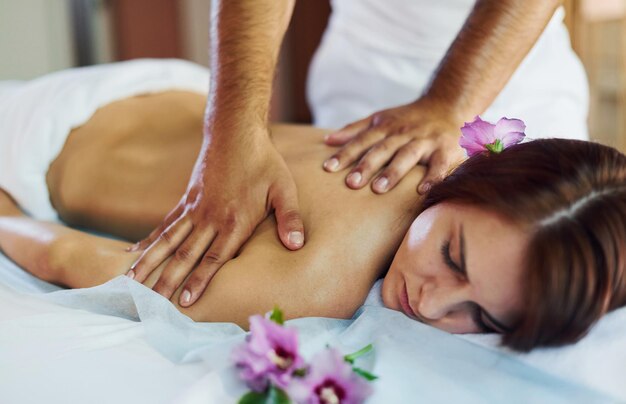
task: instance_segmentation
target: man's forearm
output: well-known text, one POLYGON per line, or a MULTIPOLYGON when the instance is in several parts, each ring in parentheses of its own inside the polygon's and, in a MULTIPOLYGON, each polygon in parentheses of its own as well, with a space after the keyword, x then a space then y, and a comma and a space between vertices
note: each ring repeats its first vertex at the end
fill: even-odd
POLYGON ((557 8, 562 2, 558 0, 478 0, 468 19, 439 66, 423 98, 440 105, 460 121, 470 119, 486 110, 506 84, 521 62, 538 39, 557 8))
POLYGON ((281 43, 290 20, 295 0, 215 0, 212 5, 211 50, 211 86, 207 104, 206 127, 266 125, 267 121, 274 73, 281 43))

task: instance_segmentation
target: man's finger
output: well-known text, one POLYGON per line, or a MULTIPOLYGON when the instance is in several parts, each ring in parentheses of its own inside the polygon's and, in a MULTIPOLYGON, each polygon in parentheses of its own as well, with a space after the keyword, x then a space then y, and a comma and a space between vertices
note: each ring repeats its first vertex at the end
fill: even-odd
POLYGON ((357 135, 364 130, 368 128, 371 120, 370 118, 366 118, 347 125, 339 131, 334 132, 327 135, 324 140, 327 145, 332 146, 339 146, 343 145, 352 139, 357 135))
POLYGON ((367 153, 361 158, 359 162, 351 171, 347 178, 354 178, 353 173, 358 173, 362 176, 359 184, 347 183, 348 186, 355 189, 359 189, 369 183, 373 175, 389 162, 400 147, 407 143, 408 138, 402 135, 390 136, 379 142, 367 151, 367 153))
POLYGON ((205 252, 215 237, 216 232, 210 228, 201 229, 197 226, 180 246, 176 250, 173 256, 161 274, 158 280, 152 289, 158 293, 169 299, 183 282, 187 276, 194 268, 205 252))
MULTIPOLYGON (((344 169, 359 159, 374 145, 385 138, 385 133, 379 129, 372 129, 360 133, 353 139, 342 147, 324 163, 324 167, 327 171, 336 172, 344 169)), ((354 179, 356 183, 360 182, 354 179)))
POLYGON ((423 152, 419 140, 414 140, 399 149, 394 157, 387 167, 383 171, 372 183, 372 190, 377 193, 383 193, 388 191, 395 187, 406 174, 414 167, 415 167, 421 158, 423 152))
POLYGON ((140 250, 144 250, 154 242, 159 236, 162 233, 170 226, 172 221, 168 221, 167 219, 162 223, 148 235, 148 237, 143 239, 136 243, 127 250, 130 252, 134 252, 140 250))
POLYGON ((446 174, 451 164, 449 158, 447 158, 446 153, 440 150, 436 150, 429 159, 427 170, 425 175, 420 182, 417 189, 420 194, 424 194, 428 192, 432 186, 434 184, 442 180, 446 174))
POLYGON ((270 192, 271 203, 274 208, 274 212, 277 223, 278 236, 285 247, 291 250, 296 250, 301 248, 304 244, 304 226, 300 213, 296 187, 293 181, 284 181, 273 186, 270 192))
POLYGON ((193 305, 204 292, 207 286, 213 277, 222 266, 233 257, 248 237, 241 237, 242 233, 238 232, 234 232, 224 236, 218 234, 208 250, 203 257, 186 282, 184 288, 179 297, 179 305, 186 307, 193 305))
POLYGON ((171 225, 171 223, 179 217, 183 210, 183 206, 179 205, 167 215, 161 224, 156 228, 145 238, 134 244, 125 251, 134 252, 139 250, 143 250, 153 243, 162 232, 171 225))
POLYGON ((193 227, 191 220, 187 217, 183 216, 174 221, 165 231, 161 233, 155 241, 144 251, 140 257, 131 267, 126 275, 141 283, 143 283, 150 273, 168 257, 172 254, 175 249, 187 238, 193 227))

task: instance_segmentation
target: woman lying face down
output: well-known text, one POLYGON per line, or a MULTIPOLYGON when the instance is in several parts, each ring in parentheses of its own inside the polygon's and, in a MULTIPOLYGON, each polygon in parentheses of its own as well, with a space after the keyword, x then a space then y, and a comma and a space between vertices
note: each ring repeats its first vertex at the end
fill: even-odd
MULTIPOLYGON (((604 313, 625 304, 626 157, 614 150, 597 144, 564 140, 538 140, 511 147, 500 154, 480 154, 465 161, 421 201, 414 189, 423 172, 418 166, 390 193, 376 196, 368 189, 353 191, 344 186, 342 174, 326 174, 319 165, 330 149, 321 142, 325 132, 305 127, 274 127, 273 140, 294 176, 300 195, 301 210, 308 234, 306 247, 296 253, 285 250, 276 238, 273 217, 262 223, 234 259, 224 264, 200 299, 187 309, 178 305, 181 288, 167 297, 181 312, 198 321, 227 321, 246 326, 248 317, 280 305, 288 318, 308 316, 350 317, 363 302, 376 279, 384 276, 382 298, 387 306, 440 329, 456 333, 492 331, 503 333, 506 346, 525 351, 537 346, 565 344, 582 336, 604 313)), ((73 131, 46 175, 50 198, 61 219, 74 226, 105 232, 134 241, 156 226, 181 195, 200 145, 204 96, 173 92, 126 99, 101 108, 87 123, 73 131)), ((94 286, 126 273, 139 254, 125 251, 131 243, 100 237, 56 224, 36 221, 20 214, 5 193, 0 208, 0 249, 23 268, 46 281, 73 288, 94 286)), ((159 274, 170 269, 165 260, 148 278, 135 280, 159 292, 159 274)))

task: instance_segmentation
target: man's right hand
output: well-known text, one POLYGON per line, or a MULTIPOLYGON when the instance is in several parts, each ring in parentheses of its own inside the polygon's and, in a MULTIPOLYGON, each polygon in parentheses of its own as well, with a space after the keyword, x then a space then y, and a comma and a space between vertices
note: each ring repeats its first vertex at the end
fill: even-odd
POLYGON ((288 249, 297 250, 304 245, 304 228, 299 212, 296 187, 291 174, 282 157, 272 144, 265 128, 265 133, 250 133, 239 136, 208 137, 196 163, 186 192, 178 204, 167 216, 163 223, 146 238, 136 245, 133 250, 146 249, 128 273, 139 282, 143 282, 153 270, 170 256, 173 257, 152 289, 169 299, 190 273, 178 303, 185 307, 192 305, 202 294, 211 279, 224 263, 231 259, 248 239, 256 227, 273 209, 276 217, 279 238, 288 249))
POLYGON ((146 249, 128 273, 142 283, 152 271, 170 256, 170 260, 153 289, 169 299, 181 284, 186 283, 178 301, 181 306, 188 307, 197 301, 211 279, 223 264, 232 258, 248 239, 256 227, 273 209, 276 217, 279 238, 286 247, 293 250, 301 248, 304 243, 304 228, 299 212, 296 187, 290 172, 271 142, 267 128, 271 84, 282 39, 287 28, 295 0, 213 0, 211 8, 211 81, 206 111, 204 144, 193 171, 187 190, 178 204, 167 216, 163 223, 139 244, 138 248, 146 249))

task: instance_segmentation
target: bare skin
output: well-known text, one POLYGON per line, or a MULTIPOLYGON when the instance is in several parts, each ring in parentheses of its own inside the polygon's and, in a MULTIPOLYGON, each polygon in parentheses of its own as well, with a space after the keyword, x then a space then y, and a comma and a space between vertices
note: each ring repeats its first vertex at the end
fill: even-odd
POLYGON ((503 334, 512 329, 526 309, 524 296, 526 271, 525 258, 532 229, 521 226, 494 212, 468 205, 444 202, 424 210, 415 220, 406 235, 385 277, 382 289, 382 298, 387 307, 405 312, 407 316, 451 333, 472 333, 495 331, 503 334))
MULTIPOLYGON (((292 180, 280 156, 269 141, 267 123, 271 84, 281 43, 294 7, 294 0, 217 1, 212 2, 211 63, 212 78, 204 130, 204 141, 186 192, 160 225, 140 245, 151 246, 135 265, 134 271, 141 279, 166 258, 173 257, 172 263, 163 274, 159 289, 168 298, 181 283, 188 285, 182 302, 186 306, 194 304, 221 265, 229 259, 271 209, 260 205, 259 200, 267 200, 276 211, 277 231, 284 245, 290 249, 300 249, 309 235, 302 222, 296 189, 297 181, 292 180), (197 268, 180 259, 181 250, 201 260, 197 268), (247 160, 247 170, 229 170, 236 162, 247 160), (215 189, 227 197, 221 201, 210 195, 215 189), (240 199, 239 205, 231 206, 225 202, 234 198, 240 199), (219 177, 224 171, 229 173, 227 182, 219 177), (194 247, 184 241, 192 239, 194 247), (245 198, 252 192, 256 197, 245 198)), ((408 105, 379 112, 353 124, 328 139, 328 144, 346 146, 319 157, 319 163, 332 154, 325 167, 330 171, 340 171, 360 160, 352 172, 345 174, 347 186, 358 189, 370 183, 378 194, 393 188, 418 162, 428 164, 428 172, 419 182, 422 193, 463 156, 458 145, 458 130, 463 121, 481 113, 492 103, 538 38, 562 0, 478 0, 471 14, 437 70, 425 94, 416 94, 416 101, 408 105)))
POLYGON ((187 286, 179 302, 187 307, 194 304, 220 267, 232 258, 258 225, 272 212, 276 220, 275 230, 286 249, 297 250, 305 244, 306 236, 299 205, 297 188, 286 163, 270 139, 268 124, 268 115, 272 79, 281 41, 289 22, 294 0, 247 2, 226 6, 225 2, 212 2, 211 44, 211 80, 203 130, 202 146, 197 151, 194 168, 187 177, 179 180, 188 185, 184 193, 150 235, 137 248, 149 246, 139 260, 129 268, 140 280, 170 256, 172 261, 164 271, 158 290, 168 298, 182 282, 187 286), (248 96, 247 88, 254 88, 254 96, 248 96), (249 46, 248 53, 238 50, 249 46), (190 255, 194 260, 182 258, 190 255))
MULTIPOLYGON (((111 240, 55 224, 39 222, 22 215, 5 193, 0 203, 0 248, 23 268, 43 279, 71 288, 95 286, 124 273, 141 252, 125 252, 131 242, 145 236, 180 199, 202 141, 203 96, 184 92, 169 92, 118 101, 100 109, 88 122, 71 133, 62 152, 50 167, 47 178, 52 202, 63 220, 69 224, 112 234, 130 241, 111 240)), ((345 188, 342 178, 323 172, 319 160, 331 149, 322 142, 326 131, 300 126, 273 126, 273 140, 298 186, 302 217, 310 235, 305 247, 295 252, 285 249, 275 233, 275 221, 272 215, 261 223, 235 259, 227 261, 195 305, 185 308, 178 304, 183 286, 177 287, 169 299, 183 313, 198 321, 230 321, 245 326, 249 315, 268 311, 275 305, 282 307, 288 318, 308 316, 350 317, 363 302, 374 281, 383 275, 417 212, 419 201, 413 189, 423 174, 419 166, 414 169, 392 193, 375 198, 370 188, 355 192, 345 188)), ((159 292, 158 280, 169 261, 165 261, 142 282, 159 292)), ((191 256, 180 255, 183 260, 191 256)))

